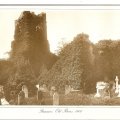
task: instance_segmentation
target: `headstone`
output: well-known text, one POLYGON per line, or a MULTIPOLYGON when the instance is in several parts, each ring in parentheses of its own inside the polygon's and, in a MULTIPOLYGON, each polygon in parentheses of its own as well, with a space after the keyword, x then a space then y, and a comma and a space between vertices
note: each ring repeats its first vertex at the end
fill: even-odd
POLYGON ((0 105, 2 105, 1 99, 4 98, 4 94, 1 90, 0 95, 0 105))
POLYGON ((117 97, 120 97, 120 85, 118 85, 118 93, 117 97))
POLYGON ((96 89, 96 93, 94 97, 105 97, 106 95, 106 90, 107 90, 109 85, 107 84, 109 83, 101 82, 97 82, 96 89))
POLYGON ((9 102, 4 98, 2 98, 1 101, 1 105, 9 105, 9 102))
POLYGON ((9 102, 5 99, 3 87, 4 86, 0 85, 0 104, 3 105, 9 105, 9 102))
POLYGON ((117 75, 115 79, 116 85, 115 93, 118 93, 119 91, 118 84, 119 80, 117 75))
POLYGON ((25 95, 24 91, 21 90, 18 95, 18 105, 24 105, 25 103, 25 95))
POLYGON ((0 104, 3 105, 9 105, 9 102, 5 99, 4 92, 2 90, 0 93, 0 104))
POLYGON ((58 92, 55 92, 53 95, 53 105, 59 105, 59 96, 58 92))
POLYGON ((42 105, 43 101, 44 101, 43 96, 43 92, 40 90, 37 91, 37 96, 38 104, 42 105))
POLYGON ((94 97, 101 97, 100 92, 100 90, 98 86, 96 86, 96 93, 94 97))
POLYGON ((22 88, 22 92, 23 90, 25 94, 25 98, 28 98, 28 89, 26 85, 23 85, 22 88))
POLYGON ((65 95, 69 94, 71 90, 71 86, 69 85, 65 85, 65 95))

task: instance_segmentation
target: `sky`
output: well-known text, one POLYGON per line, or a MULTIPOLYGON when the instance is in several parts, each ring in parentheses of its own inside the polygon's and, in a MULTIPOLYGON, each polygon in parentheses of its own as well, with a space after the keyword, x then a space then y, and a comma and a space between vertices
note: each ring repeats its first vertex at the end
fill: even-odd
MULTIPOLYGON (((54 10, 44 11, 31 9, 29 10, 35 12, 35 14, 38 14, 42 12, 46 12, 47 18, 47 36, 49 41, 50 47, 51 52, 56 53, 56 52, 61 44, 62 43, 68 43, 73 40, 73 39, 77 34, 81 33, 85 33, 89 35, 89 39, 94 43, 96 43, 100 40, 108 39, 112 39, 115 40, 120 39, 120 10, 54 10)), ((15 20, 18 19, 18 18, 23 10, 10 9, 0 9, 0 58, 7 58, 8 56, 7 51, 8 53, 11 49, 11 41, 15 40, 14 39, 14 36, 15 20)))

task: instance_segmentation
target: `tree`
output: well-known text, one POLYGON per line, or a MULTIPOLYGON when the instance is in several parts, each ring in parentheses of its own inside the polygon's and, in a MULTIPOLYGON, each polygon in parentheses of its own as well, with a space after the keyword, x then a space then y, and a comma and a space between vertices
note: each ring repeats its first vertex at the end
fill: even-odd
POLYGON ((88 35, 84 34, 80 34, 76 36, 72 42, 68 44, 63 48, 61 50, 58 57, 60 57, 59 58, 55 64, 53 66, 42 79, 51 86, 53 85, 57 87, 57 88, 61 90, 65 85, 67 83, 71 84, 72 87, 76 89, 83 89, 85 93, 89 91, 89 87, 92 83, 91 82, 93 78, 93 74, 92 72, 94 61, 94 57, 93 53, 92 44, 89 40, 89 39, 88 35))
POLYGON ((104 40, 100 41, 98 41, 100 42, 96 44, 96 50, 97 52, 95 56, 96 56, 96 61, 95 59, 96 63, 97 78, 100 82, 101 79, 102 81, 105 80, 107 82, 115 79, 116 74, 117 75, 119 76, 120 74, 119 72, 120 68, 119 70, 120 66, 120 56, 119 58, 120 54, 120 41, 104 40))

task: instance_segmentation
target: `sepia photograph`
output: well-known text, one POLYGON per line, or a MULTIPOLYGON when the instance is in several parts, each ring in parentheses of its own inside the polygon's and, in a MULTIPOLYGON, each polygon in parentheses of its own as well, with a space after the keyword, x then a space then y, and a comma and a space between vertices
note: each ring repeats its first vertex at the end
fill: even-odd
POLYGON ((92 106, 119 106, 120 104, 120 10, 46 10, 32 9, 28 10, 20 9, 0 9, 0 105, 14 105, 16 106, 21 105, 54 106, 92 106))

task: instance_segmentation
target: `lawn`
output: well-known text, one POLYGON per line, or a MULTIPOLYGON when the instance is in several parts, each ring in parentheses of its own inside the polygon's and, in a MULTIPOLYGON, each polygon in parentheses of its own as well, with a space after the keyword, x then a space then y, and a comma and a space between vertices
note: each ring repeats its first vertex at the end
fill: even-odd
MULTIPOLYGON (((62 105, 66 105, 64 106, 69 105, 120 105, 120 98, 115 97, 113 98, 105 97, 107 98, 96 98, 95 99, 94 94, 90 94, 88 95, 76 92, 72 92, 67 95, 61 94, 59 96, 60 100, 59 98, 59 104, 62 105)), ((37 101, 36 96, 29 98, 26 99, 26 104, 29 105, 39 105, 37 101)), ((52 97, 50 95, 46 94, 44 98, 45 98, 44 101, 44 105, 52 105, 52 97)))

